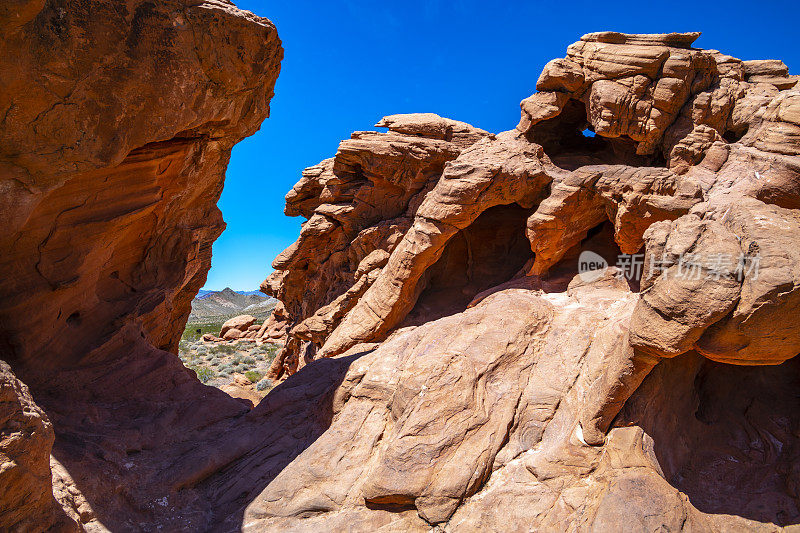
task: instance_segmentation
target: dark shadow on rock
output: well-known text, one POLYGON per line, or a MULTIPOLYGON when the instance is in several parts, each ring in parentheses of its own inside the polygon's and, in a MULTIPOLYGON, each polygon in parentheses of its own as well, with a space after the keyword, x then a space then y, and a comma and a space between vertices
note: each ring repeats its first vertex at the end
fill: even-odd
POLYGON ((57 381, 32 371, 21 372, 29 378, 34 397, 52 419, 57 439, 52 452, 93 510, 94 519, 113 531, 173 531, 240 530, 243 509, 277 474, 330 426, 333 414, 333 394, 341 384, 351 363, 367 352, 339 358, 315 361, 273 389, 253 410, 218 389, 203 385, 173 354, 153 348, 143 341, 130 343, 128 353, 114 361, 61 372, 57 381))
POLYGON ((57 379, 27 371, 35 399, 45 410, 53 423, 56 437, 52 455, 68 473, 72 482, 91 507, 95 519, 112 531, 198 530, 206 526, 203 503, 196 490, 174 491, 164 479, 164 474, 171 474, 183 458, 194 457, 195 468, 201 468, 204 443, 238 420, 242 420, 249 408, 217 389, 203 385, 173 354, 153 348, 142 342, 130 344, 131 352, 115 360, 59 372, 57 379))
POLYGON ((366 351, 347 356, 313 361, 272 390, 259 405, 234 427, 231 434, 220 436, 224 446, 246 448, 247 452, 206 479, 195 488, 204 492, 210 507, 213 501, 214 513, 211 523, 211 531, 241 531, 243 524, 243 517, 246 506, 265 489, 276 476, 330 427, 334 413, 334 395, 341 388, 351 363, 370 352, 366 351))
POLYGON ((707 514, 727 514, 781 526, 800 524, 800 368, 800 356, 776 366, 738 366, 712 362, 692 352, 658 365, 630 400, 618 419, 618 423, 639 425, 654 439, 654 452, 667 480, 686 495, 697 509, 707 514))
POLYGON ((460 231, 448 242, 436 263, 427 270, 423 278, 424 287, 415 305, 399 327, 416 326, 464 311, 476 295, 512 280, 533 256, 529 242, 525 234, 526 220, 534 211, 515 204, 494 206, 486 210, 468 227, 460 231))

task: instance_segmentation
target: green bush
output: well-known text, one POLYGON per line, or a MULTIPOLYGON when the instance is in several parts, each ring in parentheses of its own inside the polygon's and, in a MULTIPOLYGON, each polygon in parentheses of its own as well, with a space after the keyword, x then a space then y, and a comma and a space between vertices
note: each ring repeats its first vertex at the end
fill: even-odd
POLYGON ((263 375, 262 373, 255 371, 249 371, 245 372, 245 377, 252 383, 256 383, 260 381, 262 379, 263 375))
POLYGON ((219 317, 218 319, 202 323, 192 324, 187 324, 181 339, 192 341, 199 340, 204 334, 211 333, 211 334, 218 335, 221 329, 222 324, 227 320, 227 317, 219 317))
POLYGON ((218 344, 212 347, 212 352, 219 354, 232 354, 236 351, 236 347, 228 344, 218 344))
POLYGON ((214 371, 207 367, 194 366, 189 368, 195 372, 198 378, 201 382, 205 383, 212 379, 215 375, 214 371))
POLYGON ((250 356, 246 357, 243 360, 244 363, 251 366, 255 364, 255 359, 252 357, 248 357, 250 356))
POLYGON ((266 357, 266 362, 271 365, 272 361, 276 358, 278 351, 278 346, 274 345, 270 345, 270 347, 268 350, 266 357))

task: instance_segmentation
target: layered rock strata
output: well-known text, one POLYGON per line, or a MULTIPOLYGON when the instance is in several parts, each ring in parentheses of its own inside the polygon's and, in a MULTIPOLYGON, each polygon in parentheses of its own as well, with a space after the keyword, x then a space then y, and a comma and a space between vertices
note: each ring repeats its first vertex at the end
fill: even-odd
POLYGON ((768 530, 800 522, 795 462, 800 422, 793 393, 800 342, 798 256, 800 208, 800 90, 781 61, 746 61, 690 46, 699 34, 633 35, 608 32, 586 35, 543 69, 534 95, 524 100, 517 129, 493 135, 432 115, 389 116, 378 123, 389 133, 358 133, 342 143, 335 157, 307 170, 287 198, 287 213, 306 217, 299 240, 278 258, 263 288, 281 300, 288 343, 272 369, 273 377, 291 376, 270 395, 275 402, 306 381, 325 358, 348 362, 348 369, 331 401, 331 424, 248 505, 244 519, 254 530, 303 529, 368 523, 372 528, 465 531, 493 529, 612 530, 625 523, 635 530, 768 530), (374 191, 389 181, 402 184, 386 204, 389 215, 378 219, 351 214, 376 208, 374 191), (471 136, 444 157, 408 146, 410 135, 420 143, 456 142, 456 131, 471 136), (582 251, 618 266, 587 273, 578 269, 582 251), (409 173, 424 176, 424 186, 407 187, 409 173))
POLYGON ((231 147, 265 118, 282 51, 272 24, 221 1, 109 4, 65 1, 22 3, 16 12, 0 11, 5 56, 22 67, 0 60, 4 130, 14 132, 0 141, 6 229, 0 281, 1 418, 0 528, 14 530, 318 531, 661 530, 773 531, 800 523, 800 443, 797 241, 800 237, 800 91, 781 61, 745 61, 691 46, 698 34, 630 35, 607 32, 585 36, 545 68, 515 130, 495 134, 431 114, 389 116, 377 123, 389 132, 358 132, 341 144, 336 156, 306 170, 287 198, 286 214, 305 217, 299 240, 278 257, 264 288, 282 302, 255 335, 287 338, 271 374, 284 379, 254 410, 203 384, 173 354, 193 296, 204 281, 212 242, 223 226, 215 206, 231 147), (579 262, 585 252, 613 266, 586 271, 579 262), (623 254, 640 254, 642 276, 629 275, 623 254))
POLYGON ((221 419, 241 414, 246 408, 226 395, 204 386, 176 360, 177 345, 194 296, 204 283, 210 263, 212 243, 225 227, 216 205, 233 144, 256 131, 267 115, 282 56, 281 42, 271 21, 240 10, 227 0, 146 2, 52 0, 14 2, 0 9, 0 216, 0 356, 5 361, 0 409, 0 530, 35 531, 49 528, 130 530, 142 527, 206 527, 201 504, 186 496, 172 498, 159 476, 169 473, 168 465, 197 446, 188 444, 221 419))
MULTIPOLYGON (((772 255, 770 281, 719 279, 708 282, 705 270, 695 287, 676 288, 673 275, 647 281, 633 343, 660 356, 677 355, 694 346, 708 327, 724 318, 698 345, 705 356, 722 361, 780 363, 800 351, 792 340, 774 348, 772 355, 762 354, 749 336, 734 339, 737 325, 754 320, 755 306, 766 319, 772 307, 754 304, 783 284, 796 285, 790 255, 779 259, 757 235, 765 220, 784 220, 780 232, 792 239, 797 198, 795 135, 796 80, 780 61, 743 62, 717 52, 690 48, 698 34, 634 36, 606 32, 588 35, 568 49, 568 57, 548 62, 537 84, 538 92, 522 102, 522 119, 517 129, 494 136, 478 132, 461 141, 459 149, 436 155, 412 150, 400 136, 416 135, 429 144, 472 131, 468 125, 429 115, 391 116, 380 122, 390 133, 357 133, 342 143, 336 157, 308 170, 287 198, 287 214, 307 217, 300 239, 275 261, 276 272, 263 285, 283 303, 291 328, 282 368, 276 364, 275 375, 296 370, 302 357, 335 355, 360 342, 378 342, 405 320, 430 282, 428 277, 455 235, 464 236, 481 214, 506 205, 529 210, 525 227, 531 250, 527 274, 543 277, 594 228, 606 222, 613 225, 614 241, 623 254, 668 255, 673 259, 690 249, 699 254, 751 255, 754 248, 772 255), (404 186, 400 206, 386 202, 390 214, 377 222, 359 213, 375 209, 376 189, 391 179, 402 183, 411 171, 409 160, 424 168, 427 186, 404 186), (688 306, 699 314, 681 323, 658 294, 680 290, 697 296, 688 306), (335 269, 341 279, 332 280, 330 258, 310 255, 324 245, 335 262, 348 255, 347 267, 335 269), (698 287, 720 286, 719 305, 704 301, 698 287), (648 338, 677 327, 672 339, 648 338), (706 228, 715 234, 714 240, 696 241, 706 228), (660 314, 665 318, 652 329, 646 325, 660 314), (406 151, 409 155, 398 165, 395 158, 406 151), (736 304, 743 290, 750 298, 736 304), (404 208, 401 219, 389 217, 404 208), (589 128, 597 137, 580 135, 589 128), (366 242, 366 234, 381 236, 366 242), (778 77, 760 78, 767 71, 778 77), (674 242, 665 248, 667 234, 674 242), (431 167, 418 162, 422 155, 431 167)), ((781 313, 780 330, 796 327, 792 313, 781 313)))

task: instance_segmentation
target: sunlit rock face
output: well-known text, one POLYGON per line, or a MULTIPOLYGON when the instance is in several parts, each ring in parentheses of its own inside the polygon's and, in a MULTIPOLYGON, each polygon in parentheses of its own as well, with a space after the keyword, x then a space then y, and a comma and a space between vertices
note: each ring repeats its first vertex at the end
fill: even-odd
POLYGON ((376 124, 387 132, 355 132, 332 157, 306 170, 287 198, 286 214, 305 217, 299 240, 278 257, 264 288, 282 301, 259 335, 286 342, 271 371, 281 381, 255 409, 199 382, 173 355, 193 297, 205 280, 212 242, 225 225, 216 207, 231 147, 264 121, 283 52, 273 24, 221 0, 113 3, 19 1, 13 9, 1 8, 0 103, 0 181, 3 187, 0 275, 0 470, 0 530, 312 531, 661 530, 771 530, 800 523, 800 408, 798 404, 800 181, 800 95, 786 66, 775 60, 747 62, 690 46, 698 34, 638 35, 590 33, 546 66, 516 128, 496 135, 434 114, 391 115, 376 124), (584 271, 579 258, 585 253, 609 268, 584 271), (638 257, 641 276, 632 276, 621 257, 638 257))
MULTIPOLYGON (((232 145, 256 131, 267 115, 283 52, 272 22, 240 10, 228 1, 117 1, 36 0, 15 2, 0 8, 0 215, 0 357, 12 366, 3 368, 3 401, 0 411, 0 530, 41 531, 53 524, 69 529, 100 524, 122 531, 144 518, 170 514, 170 508, 152 504, 167 493, 152 474, 183 453, 173 445, 191 438, 196 429, 242 412, 242 405, 201 385, 173 356, 194 295, 205 282, 213 241, 225 227, 217 206, 232 145), (49 461, 54 435, 52 487, 49 461)), ((203 525, 202 513, 185 524, 203 525)))
POLYGON ((247 508, 244 520, 255 530, 341 527, 462 531, 507 530, 768 530, 799 523, 797 458, 798 449, 797 358, 800 348, 800 157, 800 92, 786 66, 778 60, 746 61, 691 46, 699 34, 632 35, 606 32, 586 35, 545 67, 515 129, 494 135, 432 114, 392 115, 378 122, 388 133, 358 132, 341 144, 335 157, 308 169, 287 197, 286 214, 306 217, 299 240, 279 256, 263 288, 281 300, 281 312, 271 326, 286 335, 286 346, 271 370, 274 378, 290 376, 257 411, 296 397, 325 365, 345 365, 339 387, 325 404, 331 426, 303 446, 304 451, 271 480, 247 508), (578 269, 583 251, 612 266, 589 274, 578 269))
MULTIPOLYGON (((796 325, 793 312, 772 317, 770 295, 796 284, 788 243, 796 235, 798 198, 796 139, 797 80, 780 61, 741 61, 718 52, 690 48, 699 34, 627 35, 608 32, 588 35, 569 47, 567 57, 548 62, 537 83, 538 92, 522 102, 522 120, 516 129, 496 136, 433 114, 393 115, 378 123, 387 133, 358 132, 342 143, 335 157, 308 169, 287 197, 286 214, 306 217, 300 239, 275 260, 276 271, 263 286, 283 301, 282 323, 291 325, 285 359, 274 373, 293 372, 309 358, 338 354, 358 343, 380 341, 407 318, 423 293, 444 290, 459 263, 468 278, 459 284, 466 303, 481 290, 511 279, 529 261, 523 274, 544 277, 601 224, 611 224, 614 243, 623 254, 668 255, 672 263, 659 265, 665 271, 684 252, 754 257, 754 249, 771 258, 766 276, 713 279, 681 284, 669 276, 656 277, 649 263, 633 344, 658 355, 678 355, 695 346, 710 358, 725 362, 780 363, 800 352, 796 339, 764 337, 766 321, 784 330, 796 325), (505 215, 490 225, 500 233, 494 238, 469 238, 480 215, 501 205, 527 215, 524 223, 505 215), (532 253, 511 250, 518 237, 522 225, 532 253), (683 310, 660 294, 684 291, 678 300, 691 300, 683 310), (508 273, 488 266, 489 256, 510 267, 508 273), (460 246, 469 250, 457 258, 444 250, 460 246), (481 279, 480 268, 496 272, 498 279, 481 279), (661 313, 664 318, 652 332, 646 326, 661 313), (596 134, 591 138, 580 133, 588 128, 596 134), (436 275, 444 267, 451 275, 436 275)), ((794 302, 795 290, 789 289, 785 297, 794 302)))

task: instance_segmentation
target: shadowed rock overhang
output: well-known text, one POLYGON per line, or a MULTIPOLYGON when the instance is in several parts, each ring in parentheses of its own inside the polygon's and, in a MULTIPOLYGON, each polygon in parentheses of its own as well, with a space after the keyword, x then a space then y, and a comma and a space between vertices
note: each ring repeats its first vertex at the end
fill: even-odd
POLYGON ((212 242, 225 226, 216 207, 231 148, 265 119, 283 53, 273 24, 223 0, 114 3, 56 0, 20 3, 16 11, 0 8, 0 112, 4 134, 0 140, 0 216, 6 230, 0 241, 0 379, 0 530, 310 530, 616 530, 771 530, 800 523, 800 407, 797 396, 800 343, 800 92, 786 66, 778 60, 746 61, 691 46, 699 34, 631 35, 608 32, 587 35, 545 67, 515 129, 496 134, 432 114, 391 115, 376 124, 387 132, 357 132, 341 143, 335 156, 307 169, 287 197, 286 215, 305 217, 299 240, 279 256, 263 288, 281 301, 262 335, 287 341, 271 372, 283 381, 253 410, 201 382, 173 355, 193 297, 206 279, 212 242), (641 254, 642 274, 627 280, 615 265, 621 254, 641 254), (578 266, 585 251, 613 266, 586 274, 578 266))

